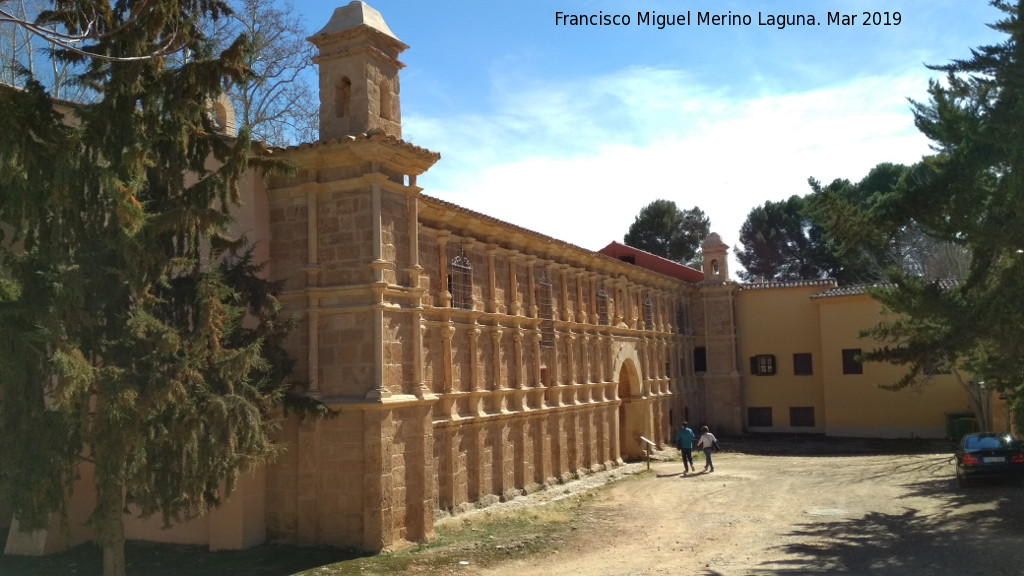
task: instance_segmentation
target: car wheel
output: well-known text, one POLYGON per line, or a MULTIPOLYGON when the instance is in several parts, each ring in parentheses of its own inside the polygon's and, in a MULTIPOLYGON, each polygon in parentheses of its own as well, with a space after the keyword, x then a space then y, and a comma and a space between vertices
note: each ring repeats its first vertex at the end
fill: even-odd
POLYGON ((958 467, 956 472, 956 476, 957 484, 959 488, 968 488, 968 480, 965 473, 958 467))

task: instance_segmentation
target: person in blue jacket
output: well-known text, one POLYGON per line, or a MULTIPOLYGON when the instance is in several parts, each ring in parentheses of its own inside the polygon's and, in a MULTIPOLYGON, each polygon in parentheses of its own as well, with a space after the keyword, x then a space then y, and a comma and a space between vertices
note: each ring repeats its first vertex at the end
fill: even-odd
POLYGON ((692 458, 692 453, 693 443, 695 436, 694 432, 688 427, 688 423, 684 421, 681 428, 675 438, 677 444, 682 453, 682 459, 684 463, 684 474, 689 472, 691 469, 695 469, 692 458))

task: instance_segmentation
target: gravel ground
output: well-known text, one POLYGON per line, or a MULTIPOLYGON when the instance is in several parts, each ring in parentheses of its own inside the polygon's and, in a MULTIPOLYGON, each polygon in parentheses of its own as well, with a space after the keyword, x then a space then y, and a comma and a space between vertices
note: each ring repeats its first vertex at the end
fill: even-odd
MULTIPOLYGON (((715 473, 684 474, 677 450, 659 452, 651 471, 626 482, 615 482, 585 506, 583 523, 549 552, 512 560, 492 568, 460 567, 457 573, 534 575, 571 574, 610 576, 645 574, 761 575, 850 574, 889 576, 964 574, 1024 576, 1024 488, 996 482, 958 490, 948 443, 770 438, 722 441, 726 449, 715 456, 715 473)), ((645 471, 645 463, 634 463, 486 509, 541 504, 645 471)))

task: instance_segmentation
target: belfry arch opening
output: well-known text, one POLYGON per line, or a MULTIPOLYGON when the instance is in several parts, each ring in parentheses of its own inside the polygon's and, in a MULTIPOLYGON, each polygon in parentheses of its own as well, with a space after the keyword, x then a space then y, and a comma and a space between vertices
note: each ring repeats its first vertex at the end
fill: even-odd
POLYGON ((335 110, 337 118, 346 118, 350 116, 350 107, 352 88, 352 81, 347 77, 342 77, 338 82, 336 88, 336 101, 335 110))

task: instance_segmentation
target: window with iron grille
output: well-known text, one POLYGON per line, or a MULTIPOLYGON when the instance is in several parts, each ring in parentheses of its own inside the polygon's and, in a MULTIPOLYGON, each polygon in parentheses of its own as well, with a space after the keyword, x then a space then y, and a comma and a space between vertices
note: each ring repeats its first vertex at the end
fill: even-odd
POLYGON ((676 317, 677 329, 679 333, 684 333, 687 329, 687 319, 685 306, 679 305, 676 309, 676 317))
POLYGON ((763 376, 775 375, 777 371, 776 366, 776 359, 774 355, 758 355, 750 358, 750 370, 752 375, 763 376))
POLYGON ((842 352, 843 374, 863 374, 863 366, 859 358, 862 352, 862 349, 843 349, 842 352))
POLYGON ((472 265, 469 259, 463 254, 458 254, 451 259, 449 263, 448 288, 452 298, 451 307, 467 310, 472 310, 473 306, 473 294, 472 265))
POLYGON ((554 348, 554 312, 552 300, 553 294, 553 286, 546 276, 542 274, 536 281, 535 290, 535 295, 539 313, 541 319, 540 328, 541 339, 540 346, 543 348, 554 348))
POLYGON ((598 323, 601 325, 609 325, 608 304, 608 300, 607 293, 603 290, 598 290, 595 297, 596 303, 596 308, 598 319, 598 323))
POLYGON ((643 298, 642 303, 644 323, 647 330, 651 330, 654 329, 654 325, 653 304, 652 300, 649 296, 643 298))
POLYGON ((794 375, 813 375, 812 357, 812 353, 793 353, 793 367, 794 375))
POLYGON ((746 410, 748 411, 748 426, 755 427, 769 427, 773 426, 772 411, 772 407, 750 407, 746 410))
POLYGON ((811 427, 815 426, 815 422, 814 407, 790 407, 790 426, 797 427, 811 427))

